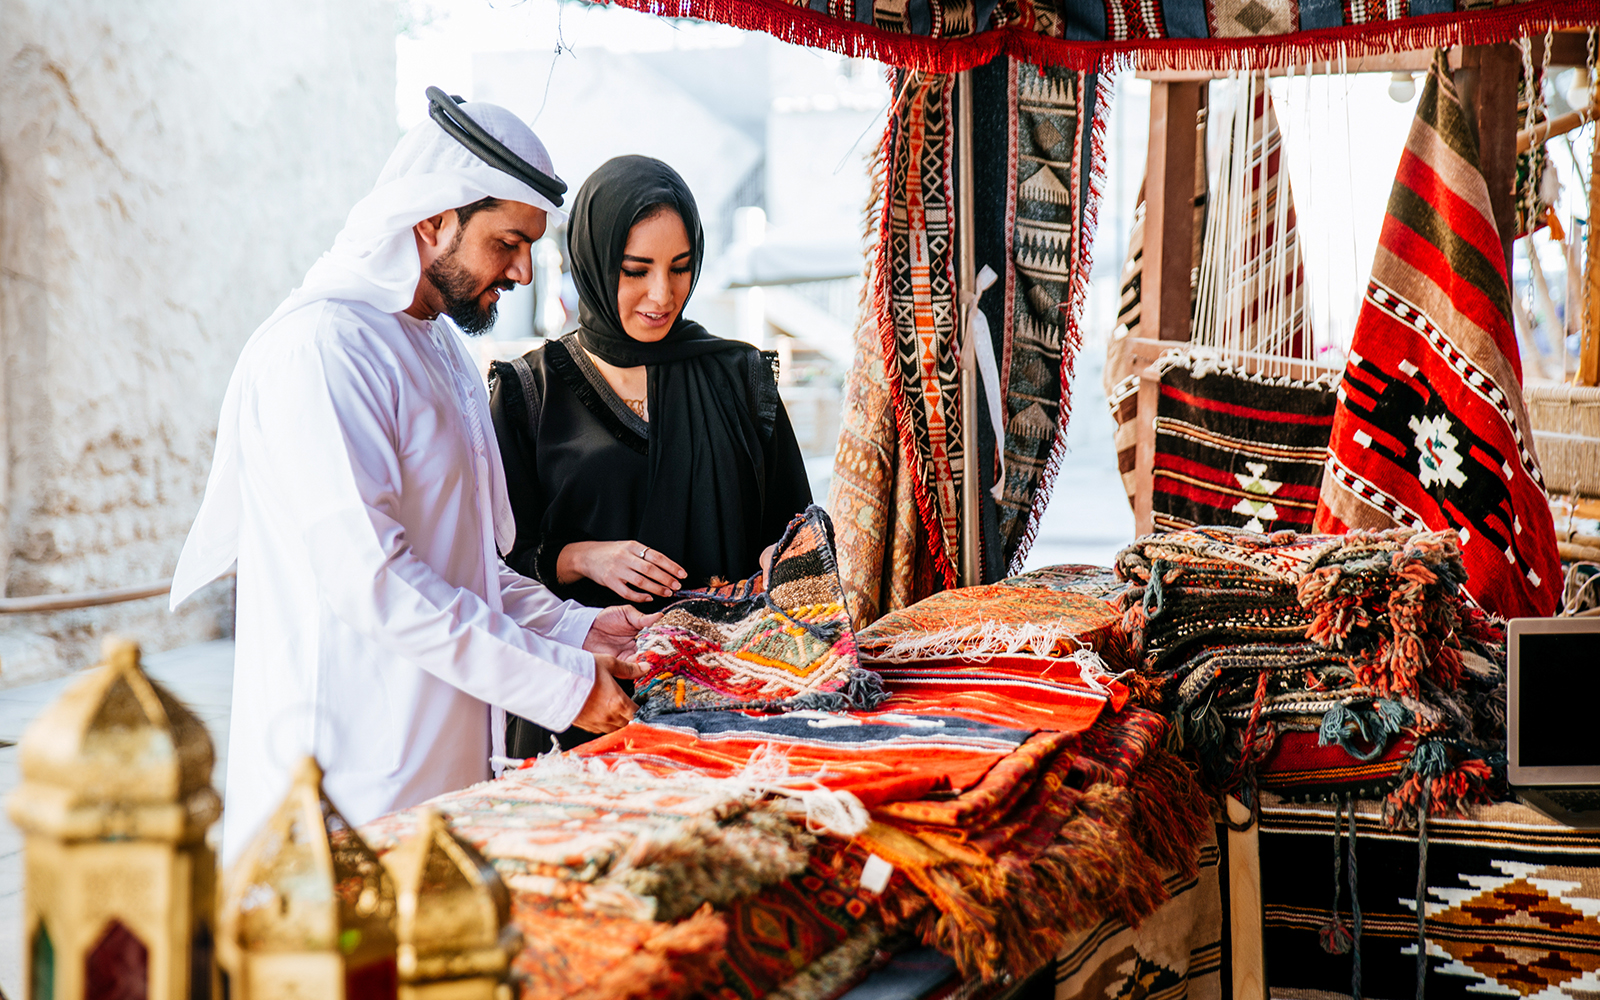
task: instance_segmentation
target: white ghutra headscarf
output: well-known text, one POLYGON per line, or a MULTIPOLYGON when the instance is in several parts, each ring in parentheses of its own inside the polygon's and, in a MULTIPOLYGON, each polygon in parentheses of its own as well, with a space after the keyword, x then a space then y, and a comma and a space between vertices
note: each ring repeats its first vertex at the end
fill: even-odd
MULTIPOLYGON (((304 280, 249 338, 245 351, 284 317, 306 305, 330 299, 364 303, 391 314, 411 306, 422 271, 412 227, 423 220, 489 197, 531 205, 560 218, 559 209, 527 183, 486 163, 429 118, 408 131, 389 158, 372 191, 354 206, 333 245, 308 271, 304 280)), ((213 463, 204 499, 175 570, 170 605, 173 610, 200 588, 227 572, 237 558, 241 504, 237 460, 241 365, 230 380, 219 419, 213 463)), ((493 104, 472 101, 459 107, 497 140, 541 172, 554 175, 549 153, 534 132, 510 111, 493 104)))

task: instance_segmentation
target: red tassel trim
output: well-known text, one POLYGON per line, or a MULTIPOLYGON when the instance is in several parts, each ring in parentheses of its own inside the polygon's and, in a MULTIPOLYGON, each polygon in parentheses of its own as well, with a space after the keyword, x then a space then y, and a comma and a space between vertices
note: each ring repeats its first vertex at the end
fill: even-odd
POLYGON ((1545 28, 1583 27, 1596 20, 1593 0, 1536 0, 1476 11, 1443 13, 1293 33, 1265 38, 1151 38, 1121 41, 1079 41, 1048 37, 1018 25, 957 37, 937 37, 897 33, 774 0, 613 0, 613 4, 667 18, 694 18, 767 33, 786 41, 928 72, 954 73, 986 63, 1002 53, 1034 64, 1060 66, 1086 72, 1179 69, 1221 71, 1336 61, 1341 58, 1447 46, 1493 44, 1542 33, 1545 28))

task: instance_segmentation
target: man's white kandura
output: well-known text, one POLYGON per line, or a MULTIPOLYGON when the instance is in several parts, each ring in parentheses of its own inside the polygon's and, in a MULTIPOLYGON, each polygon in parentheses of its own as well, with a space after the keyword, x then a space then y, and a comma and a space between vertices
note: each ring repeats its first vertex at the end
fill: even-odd
MULTIPOLYGON (((308 751, 322 761, 328 793, 351 823, 359 823, 489 777, 491 755, 503 754, 503 710, 562 731, 582 708, 595 679, 595 658, 580 648, 596 614, 508 570, 497 553, 509 550, 515 532, 484 385, 452 327, 406 316, 422 271, 411 227, 425 219, 490 196, 554 211, 554 206, 524 183, 483 163, 428 119, 403 138, 371 193, 356 205, 333 247, 246 345, 225 395, 207 493, 175 572, 172 607, 237 563, 236 655, 223 842, 224 862, 236 856, 286 791, 290 768, 308 751)), ((545 172, 552 172, 545 148, 520 120, 497 106, 473 103, 464 108, 503 143, 545 172)))

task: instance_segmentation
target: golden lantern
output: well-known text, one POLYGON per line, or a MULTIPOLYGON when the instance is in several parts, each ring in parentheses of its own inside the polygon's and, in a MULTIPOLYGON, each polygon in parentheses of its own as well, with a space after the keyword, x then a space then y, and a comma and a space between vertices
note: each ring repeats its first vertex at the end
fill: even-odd
POLYGON ((285 800, 246 849, 230 873, 222 911, 218 955, 230 978, 231 996, 237 1000, 395 1000, 397 989, 394 888, 392 880, 374 853, 331 803, 322 789, 322 771, 309 757, 298 769, 285 800))
POLYGON ((210 783, 215 751, 203 725, 186 707, 142 671, 138 645, 111 637, 103 644, 103 664, 73 685, 28 727, 19 747, 22 782, 9 799, 8 815, 25 836, 23 925, 28 997, 32 1000, 88 1000, 132 996, 163 1000, 208 1000, 219 995, 213 952, 215 857, 205 843, 206 831, 220 813, 220 801, 210 783))
POLYGON ((510 922, 509 892, 492 867, 474 848, 453 834, 438 811, 424 808, 420 814, 417 832, 382 859, 394 876, 397 894, 398 963, 401 1000, 509 1000, 512 991, 507 983, 511 958, 521 946, 521 934, 510 922))

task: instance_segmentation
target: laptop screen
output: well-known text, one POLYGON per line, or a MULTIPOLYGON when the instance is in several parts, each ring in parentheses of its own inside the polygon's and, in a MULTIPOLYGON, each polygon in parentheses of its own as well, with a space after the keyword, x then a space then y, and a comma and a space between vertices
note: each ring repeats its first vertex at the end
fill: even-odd
POLYGON ((1600 710, 1600 637, 1593 633, 1528 632, 1519 636, 1519 694, 1518 717, 1519 764, 1523 767, 1600 766, 1600 740, 1596 740, 1595 721, 1600 710))

